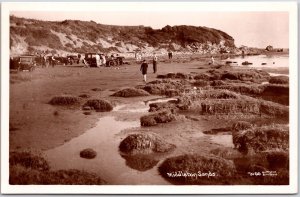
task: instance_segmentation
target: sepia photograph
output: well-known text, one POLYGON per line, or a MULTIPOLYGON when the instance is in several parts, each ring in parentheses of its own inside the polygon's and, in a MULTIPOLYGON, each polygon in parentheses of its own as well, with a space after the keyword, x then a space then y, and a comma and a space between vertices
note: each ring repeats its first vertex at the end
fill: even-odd
POLYGON ((145 194, 162 193, 177 194, 184 193, 297 193, 298 160, 297 115, 297 77, 298 73, 297 54, 297 2, 238 3, 162 2, 137 2, 2 3, 1 15, 1 177, 2 193, 136 193, 145 194))

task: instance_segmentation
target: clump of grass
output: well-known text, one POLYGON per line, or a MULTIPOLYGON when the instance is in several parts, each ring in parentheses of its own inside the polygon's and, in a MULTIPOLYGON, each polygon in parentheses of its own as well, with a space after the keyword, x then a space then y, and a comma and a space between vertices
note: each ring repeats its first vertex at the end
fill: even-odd
POLYGON ((159 136, 157 134, 151 133, 141 133, 137 134, 133 134, 128 136, 121 142, 119 146, 119 150, 124 153, 134 155, 132 154, 147 153, 155 152, 158 153, 169 152, 175 148, 175 145, 169 143, 164 140, 159 136))
POLYGON ((171 111, 166 110, 157 112, 147 115, 143 116, 140 118, 141 126, 147 127, 152 126, 154 126, 158 124, 159 123, 165 123, 170 122, 175 120, 175 116, 171 111))
POLYGON ((261 94, 264 90, 263 86, 254 84, 248 85, 250 84, 240 83, 230 83, 232 84, 228 84, 215 86, 216 89, 224 89, 236 92, 241 94, 252 95, 257 95, 261 94))
POLYGON ((46 160, 40 156, 38 155, 34 155, 29 152, 10 152, 9 155, 9 164, 12 165, 18 165, 22 166, 26 168, 30 168, 35 170, 46 171, 50 169, 50 168, 46 160))
POLYGON ((99 176, 83 171, 71 169, 69 170, 65 170, 51 171, 49 165, 45 159, 39 155, 35 155, 30 152, 10 152, 9 159, 9 184, 14 185, 101 185, 105 183, 99 176))
POLYGON ((238 132, 234 132, 233 135, 233 143, 238 150, 242 153, 247 154, 250 152, 256 152, 254 153, 277 149, 283 150, 285 151, 289 149, 289 131, 288 126, 282 125, 269 125, 271 126, 254 127, 250 129, 238 132))
POLYGON ((80 103, 80 99, 78 97, 69 95, 62 95, 60 96, 56 96, 52 98, 49 102, 49 104, 54 105, 63 105, 67 106, 79 104, 80 103))
POLYGON ((221 80, 225 80, 227 79, 232 80, 249 81, 254 82, 258 82, 269 81, 270 77, 270 75, 265 71, 253 69, 245 70, 241 70, 235 69, 237 70, 228 70, 223 72, 221 78, 221 80))
POLYGON ((287 76, 274 76, 270 78, 269 83, 272 84, 289 84, 289 77, 287 76))
POLYGON ((79 97, 82 98, 90 98, 90 95, 86 94, 80 94, 79 97))
POLYGON ((201 103, 201 114, 208 114, 212 115, 217 114, 238 114, 236 113, 243 114, 260 114, 260 103, 256 101, 251 100, 237 99, 219 99, 215 100, 208 100, 204 102, 201 103))
POLYGON ((178 92, 182 92, 184 88, 184 85, 180 82, 168 80, 161 80, 163 81, 155 80, 157 81, 150 82, 146 84, 147 85, 143 87, 144 90, 151 94, 158 95, 165 95, 168 90, 177 90, 178 92))
POLYGON ((226 82, 221 80, 214 80, 209 84, 212 86, 221 86, 226 84, 226 82))
POLYGON ((289 117, 289 108, 286 106, 276 103, 268 101, 262 101, 260 107, 260 111, 261 113, 266 114, 272 116, 286 118, 288 119, 289 117))
POLYGON ((91 109, 93 109, 99 112, 105 112, 112 111, 113 109, 113 107, 111 103, 105 100, 97 99, 90 99, 92 100, 88 100, 83 106, 83 108, 87 107, 91 107, 91 109))
POLYGON ((173 102, 169 101, 167 102, 160 102, 156 103, 152 103, 148 106, 150 107, 149 112, 154 112, 166 110, 173 111, 175 112, 177 109, 176 102, 172 101, 173 102))
POLYGON ((269 168, 273 170, 280 169, 278 168, 283 168, 288 169, 289 167, 289 155, 287 151, 277 150, 271 150, 273 151, 269 151, 266 153, 266 157, 269 164, 269 168))
POLYGON ((239 122, 235 122, 232 126, 232 130, 234 131, 237 131, 249 129, 253 126, 250 122, 242 121, 237 121, 239 122))
POLYGON ((263 99, 285 105, 289 105, 289 85, 287 84, 268 84, 266 85, 262 85, 263 89, 262 93, 257 96, 263 99))
POLYGON ((133 169, 143 172, 151 169, 155 166, 156 166, 159 161, 151 156, 147 155, 139 154, 135 155, 122 155, 122 156, 126 161, 126 165, 133 169))
POLYGON ((150 94, 146 91, 142 89, 131 88, 128 88, 121 90, 111 95, 111 96, 120 97, 132 97, 145 96, 149 96, 150 94))
POLYGON ((206 81, 210 80, 210 75, 203 73, 199 73, 201 74, 198 74, 195 76, 194 77, 195 80, 202 80, 206 81))
POLYGON ((165 95, 168 97, 172 97, 179 96, 181 94, 179 90, 173 89, 171 89, 167 90, 169 89, 165 90, 165 95))
POLYGON ((96 151, 92 150, 94 149, 88 148, 86 149, 85 149, 81 151, 80 152, 80 157, 88 159, 92 159, 96 157, 97 155, 96 151))
POLYGON ((169 73, 165 75, 158 75, 157 78, 164 79, 168 79, 166 78, 173 79, 189 79, 190 77, 190 75, 189 74, 179 73, 169 73))
POLYGON ((210 85, 210 82, 209 81, 198 79, 200 80, 197 80, 191 84, 194 86, 201 87, 204 87, 210 85))
POLYGON ((266 84, 268 85, 263 85, 263 93, 265 94, 269 93, 268 94, 272 93, 274 96, 279 95, 289 95, 289 85, 285 84, 266 84))
POLYGON ((190 154, 188 155, 182 155, 166 159, 159 167, 159 171, 161 175, 172 182, 176 182, 180 184, 194 184, 199 185, 210 184, 208 185, 215 184, 228 184, 232 181, 232 177, 234 176, 236 172, 234 164, 231 161, 211 155, 204 155, 190 154), (201 173, 204 176, 172 176, 175 172, 180 173, 184 173, 197 174, 201 173), (215 174, 208 177, 203 174, 207 173, 215 174))

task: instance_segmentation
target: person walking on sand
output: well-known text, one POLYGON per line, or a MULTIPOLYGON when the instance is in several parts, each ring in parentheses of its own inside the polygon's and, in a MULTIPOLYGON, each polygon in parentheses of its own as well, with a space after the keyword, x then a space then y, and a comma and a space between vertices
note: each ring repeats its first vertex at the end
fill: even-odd
POLYGON ((157 63, 158 59, 155 53, 154 52, 153 61, 153 73, 156 73, 157 71, 157 63))
POLYGON ((146 60, 143 60, 141 65, 140 70, 142 73, 144 80, 145 83, 146 81, 146 77, 147 73, 148 65, 146 62, 146 60))

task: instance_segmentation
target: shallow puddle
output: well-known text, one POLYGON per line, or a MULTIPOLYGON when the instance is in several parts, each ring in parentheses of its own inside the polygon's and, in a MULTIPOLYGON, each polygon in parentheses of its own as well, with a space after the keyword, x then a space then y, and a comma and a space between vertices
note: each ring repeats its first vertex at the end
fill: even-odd
POLYGON ((149 105, 153 103, 161 103, 163 102, 174 101, 178 99, 170 98, 158 98, 160 99, 155 99, 147 101, 143 101, 135 103, 129 104, 125 104, 117 106, 112 111, 123 112, 139 113, 143 113, 148 112, 149 108, 149 105))
POLYGON ((232 136, 231 134, 219 134, 215 135, 209 135, 211 141, 217 144, 219 144, 226 147, 232 147, 232 148, 234 147, 233 143, 232 136))
MULTIPOLYGON (((126 161, 119 153, 118 147, 121 139, 117 134, 126 129, 140 127, 140 121, 117 121, 113 116, 108 116, 106 117, 100 118, 95 127, 87 131, 83 134, 60 146, 44 152, 45 156, 53 170, 66 169, 77 169, 95 173, 110 184, 127 184, 131 185, 140 184, 138 185, 147 184, 160 184, 158 185, 170 184, 160 176, 157 167, 141 172, 140 170, 130 168, 126 165, 126 161), (80 157, 80 151, 87 148, 92 148, 97 152, 97 156, 93 159, 85 159, 80 157)), ((132 110, 131 105, 128 105, 123 108, 119 108, 119 110, 129 111, 132 110)), ((148 104, 143 104, 148 111, 148 104)), ((132 106, 139 106, 135 104, 132 106)))

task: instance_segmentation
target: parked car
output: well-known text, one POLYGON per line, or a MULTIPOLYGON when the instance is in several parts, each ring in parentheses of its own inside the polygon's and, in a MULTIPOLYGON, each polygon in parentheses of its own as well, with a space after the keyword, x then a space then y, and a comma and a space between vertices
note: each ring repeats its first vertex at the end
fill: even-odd
MULTIPOLYGON (((114 57, 105 56, 106 62, 106 66, 108 67, 121 65, 125 62, 124 61, 125 58, 120 56, 114 57)), ((97 53, 86 53, 85 56, 84 61, 85 59, 86 64, 90 67, 95 67, 97 66, 96 61, 96 57, 97 53)), ((104 54, 100 54, 98 55, 102 55, 104 54)), ((100 57, 101 59, 101 56, 100 57)))
POLYGON ((79 63, 80 58, 78 56, 74 55, 69 55, 68 57, 67 55, 68 63, 71 65, 74 63, 80 64, 79 63))
POLYGON ((10 59, 10 69, 14 69, 18 71, 28 70, 29 71, 33 71, 37 65, 36 60, 37 57, 33 55, 24 55, 17 57, 13 59, 10 59))

